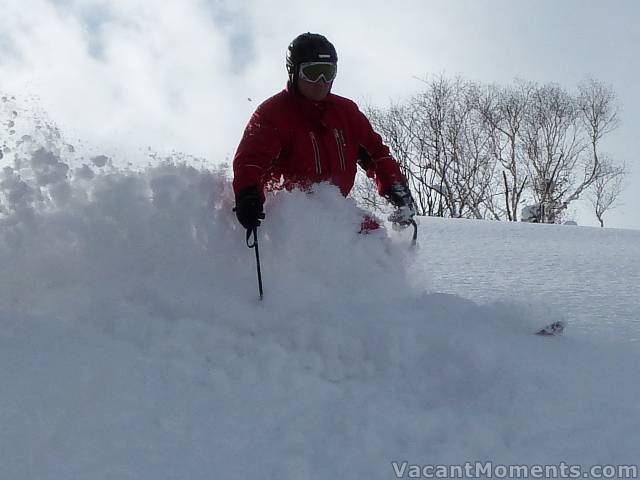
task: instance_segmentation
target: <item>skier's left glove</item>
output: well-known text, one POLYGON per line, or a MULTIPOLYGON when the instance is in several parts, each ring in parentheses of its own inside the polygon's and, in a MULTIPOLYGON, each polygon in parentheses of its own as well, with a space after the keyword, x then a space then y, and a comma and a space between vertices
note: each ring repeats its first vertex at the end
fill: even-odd
POLYGON ((405 228, 413 222, 413 218, 417 213, 415 203, 408 186, 406 183, 393 183, 389 189, 385 196, 397 209, 388 216, 388 220, 392 222, 393 226, 400 229, 405 228))

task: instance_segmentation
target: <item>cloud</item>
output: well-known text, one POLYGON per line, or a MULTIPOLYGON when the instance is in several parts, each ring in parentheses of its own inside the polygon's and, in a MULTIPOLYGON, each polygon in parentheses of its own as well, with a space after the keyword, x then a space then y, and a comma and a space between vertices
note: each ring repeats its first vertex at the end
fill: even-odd
POLYGON ((150 145, 156 148, 190 148, 204 154, 215 147, 215 141, 229 136, 240 128, 235 112, 234 102, 247 97, 240 92, 244 81, 242 73, 251 62, 251 38, 241 28, 243 18, 230 9, 203 8, 202 2, 188 0, 163 4, 162 9, 147 1, 86 2, 34 0, 27 10, 14 0, 9 5, 11 23, 3 20, 4 45, 10 45, 14 57, 2 61, 2 70, 10 80, 3 85, 18 94, 28 90, 37 93, 56 119, 93 140, 121 146, 150 145))
MULTIPOLYGON (((368 22, 353 21, 362 16, 362 4, 344 4, 331 0, 323 3, 248 1, 239 5, 232 1, 184 0, 159 3, 145 0, 32 0, 28 9, 18 0, 8 0, 9 13, 0 22, 16 59, 0 61, 10 81, 3 84, 14 93, 33 92, 41 98, 44 106, 63 127, 90 141, 127 147, 150 145, 158 149, 181 149, 217 158, 232 154, 246 121, 258 102, 284 87, 286 79, 284 60, 286 46, 298 34, 305 31, 322 31, 339 47, 343 61, 337 91, 354 97, 372 92, 399 93, 404 82, 396 83, 396 89, 385 88, 389 78, 407 62, 417 63, 416 53, 408 50, 401 55, 389 55, 389 36, 401 34, 406 18, 372 37, 368 22), (368 64, 385 65, 372 76, 368 64)), ((384 16, 385 2, 375 1, 368 4, 367 11, 376 18, 384 16)), ((405 82, 415 83, 410 74, 404 73, 405 82)), ((419 29, 409 28, 417 36, 419 29)))

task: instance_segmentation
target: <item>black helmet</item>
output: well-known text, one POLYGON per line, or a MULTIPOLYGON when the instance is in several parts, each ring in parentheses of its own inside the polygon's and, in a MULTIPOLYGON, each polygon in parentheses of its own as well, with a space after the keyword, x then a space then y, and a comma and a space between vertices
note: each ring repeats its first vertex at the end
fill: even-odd
POLYGON ((304 33, 295 38, 290 44, 287 50, 286 59, 286 66, 289 77, 289 81, 295 86, 298 73, 299 65, 305 62, 330 62, 337 63, 338 59, 336 51, 334 46, 327 38, 322 35, 314 33, 304 33))

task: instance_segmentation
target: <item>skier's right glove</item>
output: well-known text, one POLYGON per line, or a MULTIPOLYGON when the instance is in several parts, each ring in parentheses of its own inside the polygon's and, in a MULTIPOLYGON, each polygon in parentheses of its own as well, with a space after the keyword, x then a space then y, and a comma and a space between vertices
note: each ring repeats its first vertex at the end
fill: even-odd
POLYGON ((388 220, 392 222, 394 227, 403 228, 409 225, 413 222, 413 218, 417 213, 414 201, 408 186, 406 183, 393 183, 385 196, 397 209, 389 215, 388 220))
POLYGON ((251 186, 240 191, 236 196, 236 205, 234 209, 238 220, 245 229, 250 230, 260 225, 260 220, 265 218, 262 201, 256 186, 251 186))

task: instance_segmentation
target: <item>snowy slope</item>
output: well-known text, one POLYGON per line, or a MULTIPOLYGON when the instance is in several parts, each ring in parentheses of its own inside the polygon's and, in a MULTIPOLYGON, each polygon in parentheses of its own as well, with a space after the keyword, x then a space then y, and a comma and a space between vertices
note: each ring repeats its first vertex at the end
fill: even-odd
POLYGON ((422 221, 420 256, 413 269, 417 279, 431 278, 430 288, 442 292, 454 293, 484 303, 492 301, 518 302, 540 315, 560 316, 571 322, 572 334, 589 335, 595 342, 640 342, 640 231, 546 225, 520 224, 431 218, 422 221))
POLYGON ((258 302, 254 259, 233 216, 230 183, 221 172, 205 172, 187 166, 161 165, 138 172, 111 168, 102 159, 75 165, 55 146, 26 142, 16 152, 19 161, 0 175, 0 478, 25 479, 327 479, 394 479, 392 461, 422 464, 491 460, 502 463, 637 463, 640 434, 638 323, 638 233, 579 228, 422 219, 419 250, 409 250, 409 232, 357 235, 361 212, 327 185, 312 194, 283 193, 269 199, 266 221, 260 232, 266 298, 258 302), (530 334, 537 326, 560 317, 570 323, 564 337, 543 338, 530 334))

